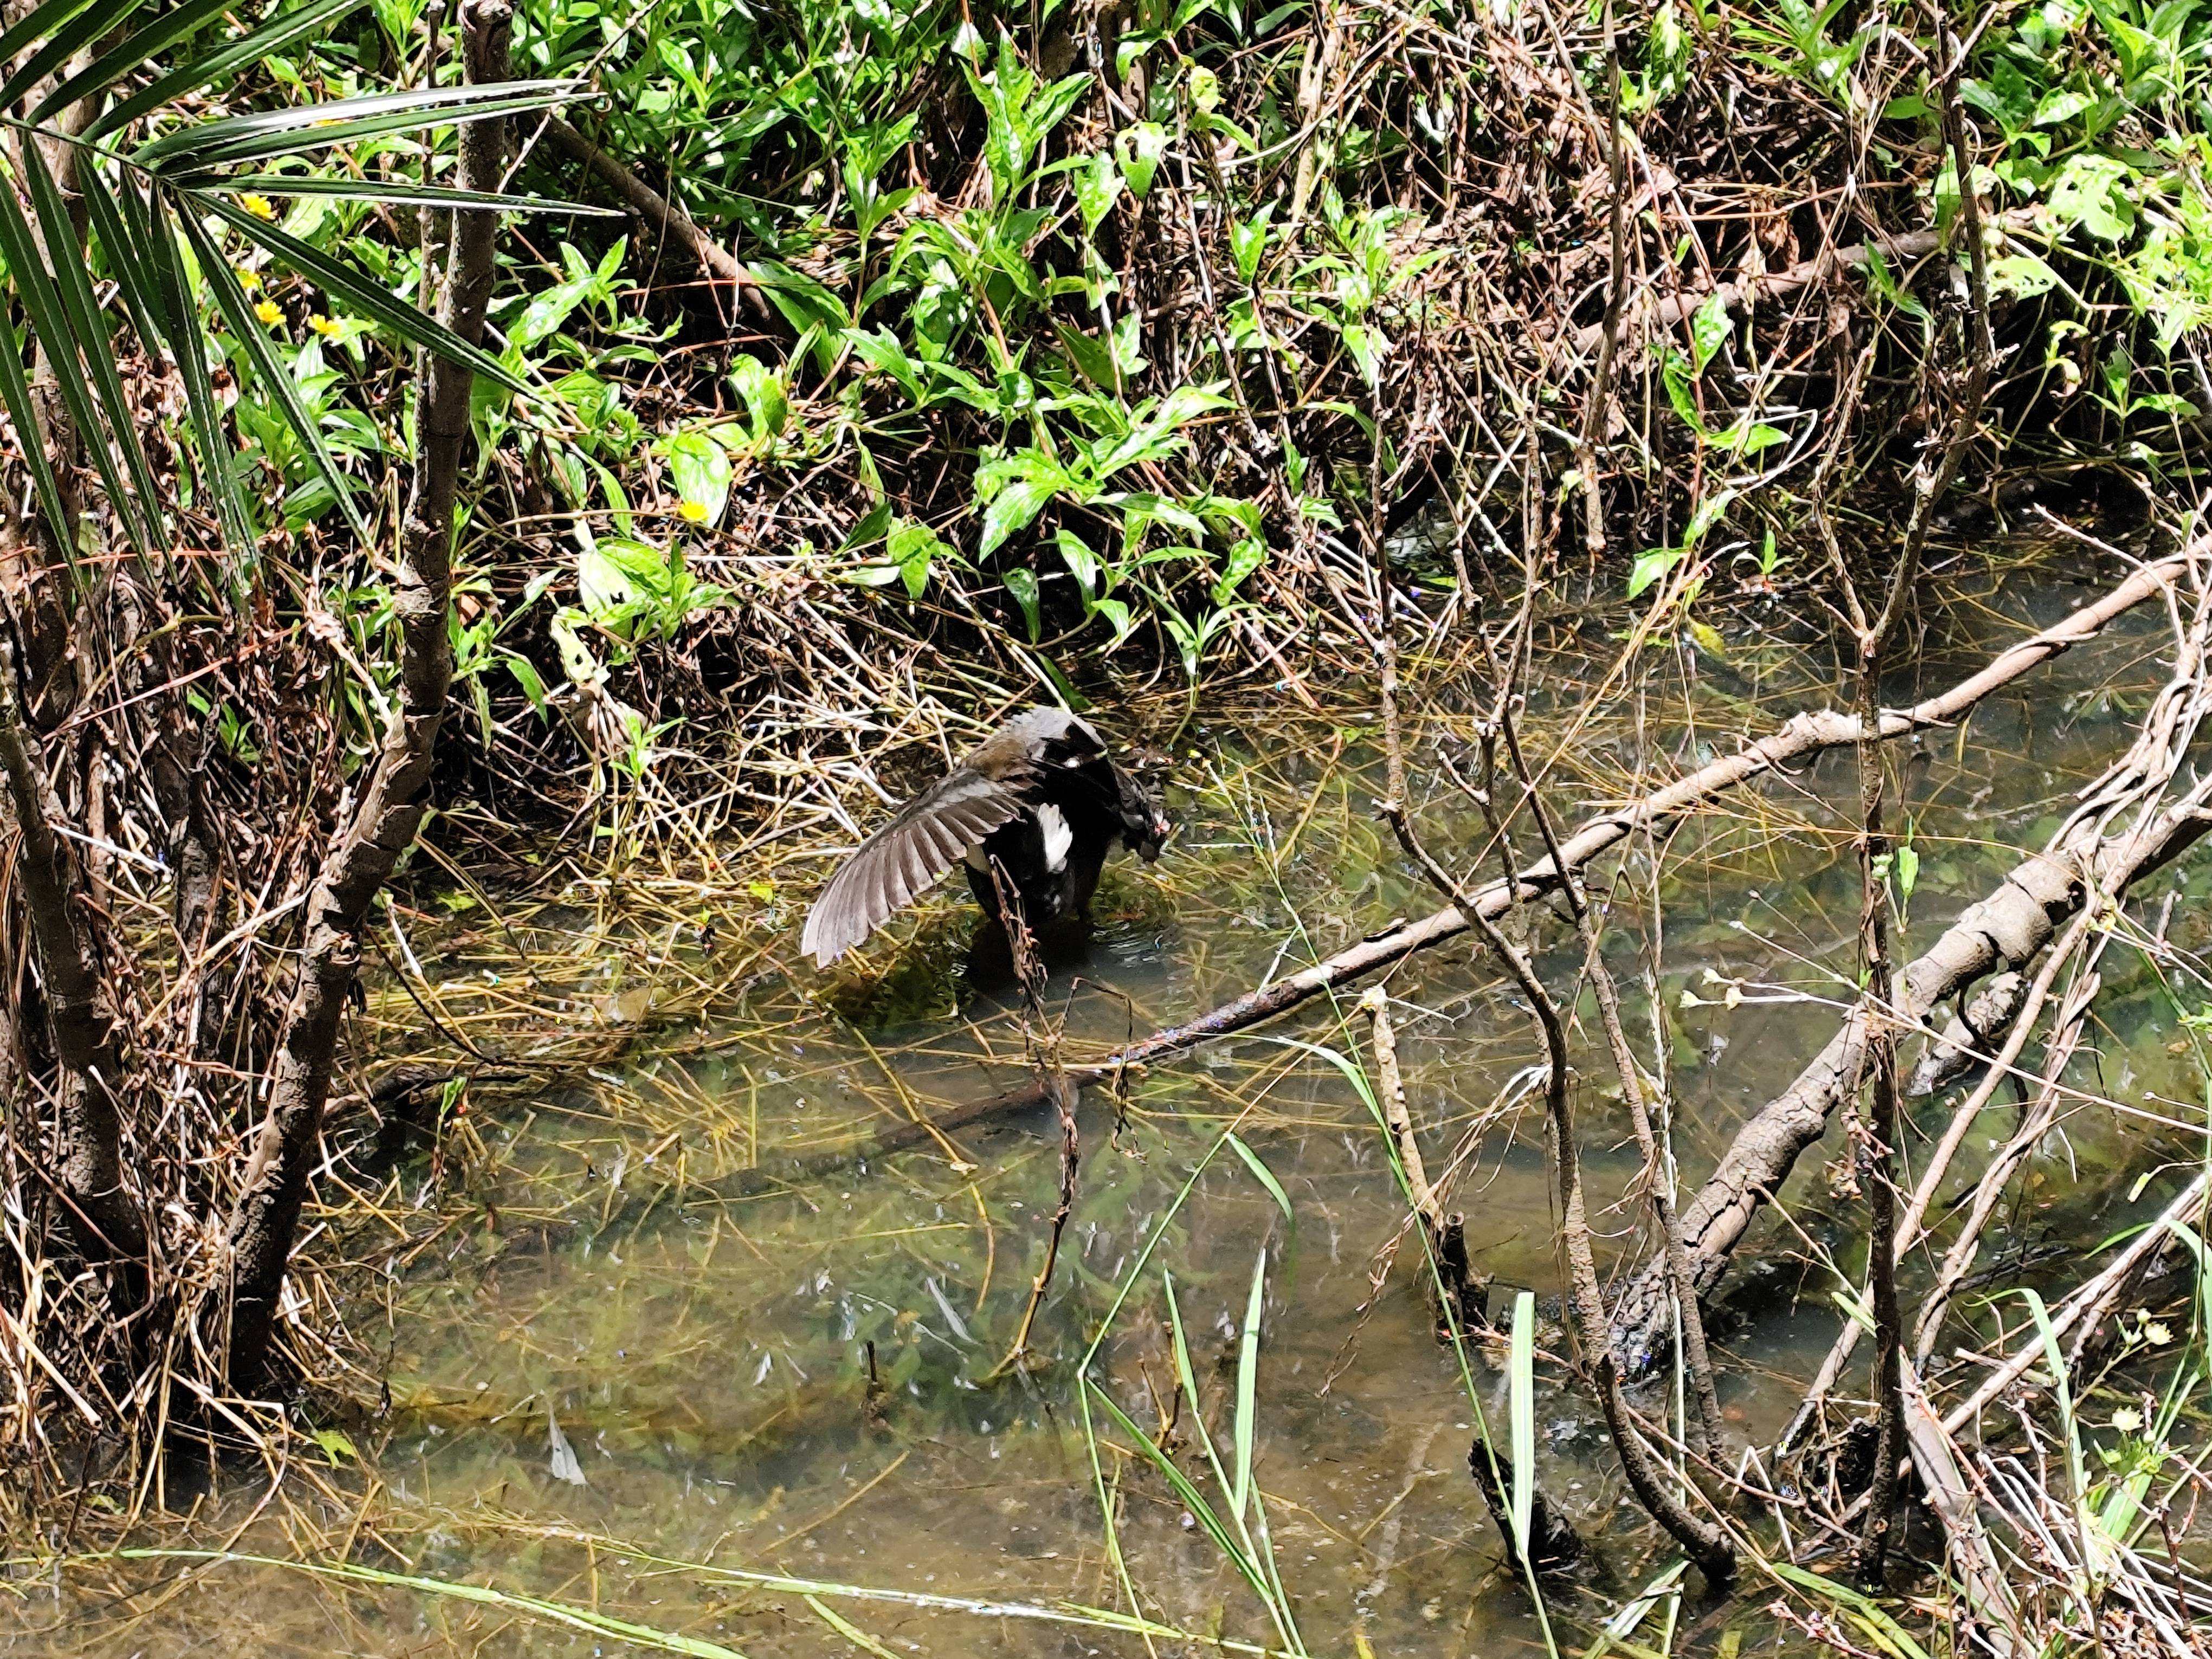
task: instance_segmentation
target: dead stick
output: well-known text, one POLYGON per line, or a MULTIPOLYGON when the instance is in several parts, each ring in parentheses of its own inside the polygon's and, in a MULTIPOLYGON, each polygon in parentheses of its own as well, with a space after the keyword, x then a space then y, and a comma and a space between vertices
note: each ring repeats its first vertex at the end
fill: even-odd
POLYGON ((1410 1117, 1384 991, 1378 986, 1369 989, 1358 1006, 1370 1017, 1372 1046, 1376 1065, 1378 1097, 1387 1123, 1396 1143, 1412 1205, 1428 1228, 1432 1238, 1441 1242, 1444 1223, 1441 1205, 1429 1181, 1410 1117))

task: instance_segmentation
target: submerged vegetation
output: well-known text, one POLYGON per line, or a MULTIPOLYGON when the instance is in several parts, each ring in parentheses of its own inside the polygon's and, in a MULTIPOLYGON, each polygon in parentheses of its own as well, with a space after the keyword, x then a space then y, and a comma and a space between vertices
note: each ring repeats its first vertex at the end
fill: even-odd
POLYGON ((2043 0, 1965 13, 1802 0, 1066 0, 1006 9, 958 0, 42 2, 0 20, 0 961, 9 1018, 0 1054, 0 1480, 23 1644, 139 1647, 173 1597, 214 1642, 517 1650, 558 1638, 692 1654, 917 1648, 861 1620, 981 1620, 1012 1650, 1318 1651, 2187 1653, 2212 1640, 2201 1492, 2212 1368, 2212 974, 2204 964, 2212 544, 2199 493, 2212 391, 2212 12, 2194 0, 2043 0), (1024 702, 1083 708, 1168 775, 1186 830, 1158 872, 1111 872, 1074 971, 938 907, 823 978, 797 947, 827 856, 1024 702), (1053 1547, 969 1546, 987 1516, 1053 1547))

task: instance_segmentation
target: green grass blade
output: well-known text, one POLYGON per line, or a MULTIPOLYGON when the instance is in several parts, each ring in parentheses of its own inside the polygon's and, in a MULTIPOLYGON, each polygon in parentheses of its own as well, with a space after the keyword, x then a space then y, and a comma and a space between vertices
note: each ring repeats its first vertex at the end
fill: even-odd
POLYGON ((2087 1502, 2087 1488, 2078 1424, 2071 1393, 2069 1370, 2058 1338, 2040 1295, 2031 1287, 2021 1291, 2039 1335, 2046 1368, 2050 1371, 2065 1445, 2072 1499, 2077 1506, 2087 1502))
POLYGON ((355 1584, 405 1589, 544 1619, 588 1632, 613 1637, 655 1650, 690 1656, 692 1659, 745 1659, 739 1651, 720 1644, 622 1620, 590 1608, 546 1598, 407 1573, 389 1571, 349 1562, 289 1561, 276 1558, 228 1552, 130 1548, 84 1557, 78 1559, 172 1560, 275 1567, 355 1584))
POLYGON ((1085 1384, 1144 1457, 1159 1470, 1181 1503, 1261 1598, 1273 1606, 1273 1591, 1258 1566, 1231 1536, 1218 1514, 1180 1468, 1134 1424, 1105 1393, 1086 1377, 1085 1384))
POLYGON ((803 1598, 811 1611, 826 1625, 843 1639, 878 1659, 901 1659, 898 1656, 840 1615, 813 1595, 807 1595, 803 1598))
POLYGON ((1225 1492, 1230 1485, 1206 1425, 1177 1298, 1171 1277, 1165 1279, 1165 1291, 1170 1314, 1171 1343, 1177 1380, 1190 1409, 1193 1430, 1218 1483, 1225 1492))
POLYGON ((307 450, 320 476, 331 490, 349 528, 365 548, 372 544, 372 534, 352 500, 352 485, 331 454, 316 420, 302 404, 288 367, 277 357, 234 274, 198 224, 187 219, 182 227, 193 245, 204 274, 232 331, 245 346, 258 374, 286 422, 307 450))
POLYGON ((1267 1257, 1264 1245, 1259 1252, 1241 1336, 1234 1431, 1234 1476, 1231 1500, 1231 1513, 1241 1521, 1245 1515, 1249 1499, 1256 1414, 1255 1397, 1259 1329, 1263 1304, 1267 1257))
POLYGON ((1295 1225, 1295 1217, 1286 1193, 1273 1173, 1244 1141, 1232 1132, 1225 1133, 1226 1141, 1243 1160, 1253 1175, 1276 1201, 1286 1221, 1295 1225))
POLYGON ((1523 1290, 1516 1296, 1509 1360, 1510 1431, 1514 1468, 1510 1507, 1516 1546, 1524 1560, 1528 1559, 1534 1486, 1534 1331, 1535 1322, 1534 1292, 1523 1290))
POLYGON ((1881 1605, 1859 1590, 1838 1581, 1784 1562, 1763 1561, 1764 1570, 1787 1584, 1818 1595, 1842 1606, 1858 1620, 1861 1628, 1896 1659, 1930 1659, 1923 1648, 1881 1605))

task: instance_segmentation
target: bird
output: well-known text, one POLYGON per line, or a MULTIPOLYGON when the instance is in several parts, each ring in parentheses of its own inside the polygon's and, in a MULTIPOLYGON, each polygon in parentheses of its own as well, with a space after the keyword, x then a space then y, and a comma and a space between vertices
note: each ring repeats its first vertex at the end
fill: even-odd
POLYGON ((958 864, 985 913, 1003 923, 994 868, 1018 899, 1024 919, 1032 928, 1085 913, 1096 890, 1105 859, 1118 841, 1150 862, 1157 860, 1173 830, 1165 814, 1137 779, 1112 759, 1105 740, 1090 723, 1061 708, 1036 707, 1014 716, 958 761, 949 774, 909 802, 845 858, 817 900, 805 923, 801 948, 823 969, 862 942, 958 864))

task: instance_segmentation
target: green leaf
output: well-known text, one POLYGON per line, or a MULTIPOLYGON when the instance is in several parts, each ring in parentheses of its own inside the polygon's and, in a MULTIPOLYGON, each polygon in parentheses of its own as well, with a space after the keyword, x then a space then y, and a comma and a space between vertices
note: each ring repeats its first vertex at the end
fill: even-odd
POLYGON ((143 168, 170 173, 243 163, 402 131, 551 107, 574 97, 580 83, 562 79, 456 84, 302 105, 190 125, 143 145, 132 154, 134 162, 143 168))
POLYGON ((1681 547, 1664 547, 1647 550, 1639 555, 1633 562, 1626 586, 1626 597, 1633 599, 1669 573, 1685 556, 1688 550, 1681 547))
POLYGON ((1140 199, 1147 196, 1167 143, 1166 129, 1159 124, 1145 120, 1123 128, 1115 136, 1115 148, 1121 171, 1133 194, 1140 199))
POLYGON ((1232 252, 1240 280, 1249 288, 1255 281, 1267 241, 1268 224, 1274 204, 1271 202, 1261 205, 1251 219, 1241 222, 1232 221, 1230 230, 1232 252))
POLYGON ((1265 543, 1258 538, 1246 538, 1237 543, 1225 563, 1223 574, 1210 591, 1217 605, 1226 605, 1245 580, 1265 562, 1268 550, 1265 543))
POLYGON ((1074 187, 1085 234, 1091 235, 1111 210, 1123 187, 1123 179, 1110 152, 1103 149, 1093 155, 1087 165, 1075 171, 1074 187))
POLYGON ((1233 1481, 1230 1503, 1231 1516, 1240 1522, 1246 1514, 1251 1494, 1251 1474, 1256 1422, 1256 1378, 1260 1324, 1263 1309, 1267 1255, 1264 1246, 1259 1250, 1240 1340, 1234 1428, 1233 1481))
POLYGON ((1020 566, 1004 572, 1003 580, 1006 589, 1013 597, 1024 614, 1030 642, 1036 643, 1041 634, 1041 617, 1037 580, 1034 572, 1020 566))
MULTIPOLYGON (((71 330, 71 343, 48 342, 51 350, 64 350, 71 343, 84 359, 96 397, 131 478, 131 495, 115 503, 118 514, 143 557, 167 541, 161 525, 161 498, 140 440, 137 412, 125 398, 119 369, 101 305, 93 291, 87 264, 76 252, 77 235, 70 211, 46 163, 40 144, 24 145, 20 151, 46 246, 70 249, 70 253, 55 262, 57 289, 71 330)), ((97 434, 88 434, 88 442, 97 445, 97 434)))
POLYGON ((447 188, 404 180, 286 173, 254 173, 228 176, 220 186, 234 193, 255 192, 299 197, 319 197, 372 201, 389 206, 419 205, 467 210, 526 212, 543 215, 622 218, 623 210, 593 206, 559 199, 447 188))
MULTIPOLYGON (((82 7, 74 18, 40 32, 42 45, 27 57, 0 84, 0 107, 11 107, 95 40, 121 27, 125 21, 144 4, 146 0, 112 0, 111 4, 82 7)), ((0 53, 0 62, 11 61, 14 53, 0 53)))
POLYGON ((672 434, 662 446, 686 520, 711 526, 718 523, 726 507, 733 472, 728 451, 706 432, 694 428, 672 434))
POLYGON ((1272 1598, 1272 1590, 1261 1571, 1231 1536, 1218 1514, 1175 1463, 1086 1376, 1083 1382, 1143 1456, 1164 1476, 1180 1504, 1206 1531, 1218 1551, 1264 1601, 1272 1598))
MULTIPOLYGON (((94 462, 103 483, 135 544, 147 545, 129 490, 115 465, 105 427, 96 411, 78 355, 76 337, 12 186, 0 180, 0 251, 35 337, 46 348, 46 361, 54 372, 53 382, 94 462)), ((68 520, 65 515, 53 518, 50 526, 57 538, 64 538, 68 520)), ((35 434, 40 428, 34 422, 18 428, 25 434, 35 434)), ((40 447, 33 437, 21 446, 28 450, 40 447)))
POLYGON ((1731 331, 1727 303, 1722 291, 1716 289, 1693 316, 1692 329, 1693 358, 1692 378, 1701 375, 1715 355, 1726 342, 1731 331))
POLYGON ((2133 172, 2126 162, 2112 155, 2084 152, 2068 159, 2052 184, 2048 201, 2051 213, 2067 227, 2080 226, 2099 239, 2112 243, 2124 240, 2134 228, 2135 210, 2127 186, 2133 172))
POLYGON ((1528 1561, 1534 1487, 1534 1334, 1536 1322, 1534 1291, 1522 1290, 1516 1297, 1509 1351, 1509 1411, 1513 1471, 1510 1516, 1516 1547, 1522 1561, 1528 1561))
POLYGON ((907 393, 911 402, 919 409, 930 401, 919 372, 899 340, 887 330, 868 332, 848 329, 843 337, 866 366, 893 379, 907 393))
MULTIPOLYGON (((201 58, 161 76, 94 119, 82 137, 89 143, 124 129, 146 113, 166 106, 185 94, 226 77, 244 66, 261 63, 296 40, 326 32, 332 21, 359 8, 364 0, 311 0, 311 3, 282 15, 201 58)), ((56 90, 34 109, 29 118, 33 124, 106 88, 147 57, 189 35, 201 27, 198 6, 188 6, 160 20, 56 90), (143 38, 148 42, 143 54, 133 50, 143 38), (164 31, 176 30, 170 39, 160 38, 164 31)))
POLYGON ((788 423, 790 405, 780 376, 750 355, 740 354, 731 367, 728 378, 746 404, 756 441, 764 444, 781 434, 788 423))
POLYGON ((120 206, 139 246, 148 252, 167 325, 169 345, 178 362, 198 441, 198 459, 204 483, 217 502, 228 543, 241 556, 252 550, 251 519, 231 461, 233 452, 215 396, 206 357, 204 338, 173 233, 173 207, 167 191, 157 187, 148 198, 140 196, 133 173, 126 168, 118 178, 120 206))
POLYGON ((902 519, 894 522, 886 541, 886 554, 903 582, 910 599, 919 599, 926 589, 934 560, 940 556, 950 556, 951 551, 930 526, 915 520, 902 519))

